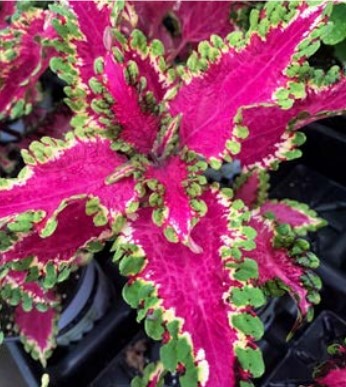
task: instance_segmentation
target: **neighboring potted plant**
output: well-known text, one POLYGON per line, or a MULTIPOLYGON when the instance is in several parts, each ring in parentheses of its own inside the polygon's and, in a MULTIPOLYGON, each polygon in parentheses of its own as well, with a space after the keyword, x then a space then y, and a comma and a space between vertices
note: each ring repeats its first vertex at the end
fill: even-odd
POLYGON ((346 358, 345 354, 346 350, 346 341, 339 340, 339 342, 333 344, 328 347, 328 351, 330 355, 330 359, 323 364, 316 368, 315 373, 315 381, 317 382, 317 386, 338 387, 342 387, 345 382, 346 378, 346 358))
POLYGON ((313 318, 313 305, 319 302, 320 279, 313 271, 319 264, 304 235, 326 224, 306 205, 290 200, 268 199, 268 170, 276 169, 282 161, 297 158, 305 137, 298 129, 321 118, 342 114, 346 108, 346 80, 344 70, 334 66, 327 70, 316 69, 308 62, 332 27, 329 20, 334 3, 319 1, 270 2, 255 5, 250 13, 248 31, 229 23, 229 15, 242 13, 247 4, 222 2, 194 3, 133 3, 93 1, 85 2, 70 1, 40 9, 30 4, 2 7, 4 29, 0 33, 0 115, 3 122, 34 113, 41 96, 36 83, 49 66, 65 83, 66 105, 72 110, 71 129, 63 123, 66 133, 33 141, 21 154, 26 165, 15 179, 0 179, 0 293, 2 301, 14 307, 14 324, 27 350, 44 365, 55 347, 61 302, 55 290, 58 283, 66 280, 72 271, 87 263, 85 256, 102 249, 107 241, 112 241, 113 260, 128 281, 123 290, 123 297, 138 313, 148 335, 162 342, 159 361, 146 367, 142 376, 134 379, 133 386, 160 386, 168 372, 177 374, 181 387, 206 386, 252 386, 251 380, 264 373, 262 354, 254 342, 262 337, 264 328, 255 311, 266 303, 266 296, 288 293, 298 302, 299 322, 313 318), (231 187, 208 181, 205 175, 206 169, 220 170, 224 164, 236 161, 241 166, 240 175, 231 187), (147 28, 148 39, 137 27, 147 28))

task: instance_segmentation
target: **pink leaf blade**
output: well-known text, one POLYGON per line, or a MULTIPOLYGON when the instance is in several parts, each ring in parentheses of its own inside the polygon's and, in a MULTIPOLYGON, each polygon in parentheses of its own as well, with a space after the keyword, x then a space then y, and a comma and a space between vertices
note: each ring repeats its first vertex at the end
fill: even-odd
POLYGON ((52 349, 56 346, 55 337, 57 330, 57 313, 53 308, 49 308, 46 312, 41 312, 34 308, 29 312, 24 311, 22 307, 18 306, 15 312, 15 322, 18 328, 24 346, 31 352, 33 356, 40 360, 41 364, 46 366, 46 360, 51 354, 52 349))
POLYGON ((269 183, 269 175, 264 171, 259 169, 255 169, 251 171, 243 174, 236 179, 235 184, 235 192, 234 199, 241 199, 246 206, 251 209, 255 208, 262 204, 266 199, 268 195, 269 183))
POLYGON ((123 54, 125 63, 135 62, 138 73, 137 78, 139 79, 139 83, 145 81, 145 86, 141 85, 141 88, 136 85, 140 97, 145 100, 147 94, 152 94, 156 103, 161 103, 163 98, 174 78, 175 72, 173 68, 168 66, 164 58, 165 48, 162 43, 162 42, 156 39, 149 42, 146 37, 141 31, 134 29, 128 38, 123 37, 123 42, 116 42, 119 46, 120 50, 123 54))
POLYGON ((97 69, 95 64, 97 60, 103 59, 108 51, 104 38, 107 30, 111 28, 111 3, 102 3, 95 1, 82 2, 76 1, 71 1, 68 6, 56 5, 52 6, 53 11, 56 15, 53 25, 59 36, 59 41, 50 43, 59 50, 59 55, 52 60, 50 64, 53 71, 69 85, 64 89, 69 98, 65 101, 75 113, 79 115, 78 119, 74 123, 75 128, 92 128, 96 130, 104 127, 101 118, 107 119, 107 112, 101 111, 92 105, 93 101, 99 101, 99 89, 102 84, 102 80, 100 76, 101 70, 97 69), (98 88, 92 87, 97 82, 98 88))
POLYGON ((46 266, 49 263, 53 263, 58 269, 64 265, 78 265, 79 261, 83 254, 88 251, 88 243, 96 241, 102 242, 113 234, 108 226, 99 227, 95 226, 92 216, 88 216, 85 212, 86 204, 86 200, 80 200, 70 203, 57 217, 57 228, 51 236, 44 238, 40 237, 39 232, 35 230, 28 235, 19 240, 12 248, 1 255, 1 265, 8 263, 20 261, 29 257, 33 258, 34 264, 41 268, 46 266))
POLYGON ((290 109, 283 109, 277 105, 261 105, 242 110, 242 124, 249 129, 250 136, 241 144, 241 152, 236 156, 241 162, 245 169, 250 169, 256 166, 262 168, 275 167, 278 161, 290 159, 300 155, 295 153, 296 148, 304 142, 304 135, 297 133, 298 129, 314 121, 333 115, 340 115, 345 111, 346 107, 345 90, 346 92, 346 77, 340 72, 337 76, 341 78, 333 83, 318 87, 313 84, 306 89, 306 98, 296 101, 290 109))
POLYGON ((105 61, 105 73, 107 80, 107 88, 115 101, 112 107, 114 113, 117 121, 121 126, 121 132, 119 138, 133 147, 139 152, 147 155, 151 150, 159 130, 160 122, 159 118, 150 112, 145 112, 139 104, 137 91, 127 83, 124 74, 124 66, 118 63, 109 54, 105 61))
MULTIPOLYGON (((262 325, 258 319, 248 314, 254 304, 258 306, 264 302, 263 294, 257 289, 248 287, 239 280, 233 279, 226 265, 236 264, 233 259, 220 256, 220 249, 226 248, 224 242, 235 248, 240 241, 246 239, 240 228, 233 231, 228 226, 228 212, 225 197, 207 191, 202 197, 208 205, 208 212, 192 230, 192 237, 203 251, 197 254, 181 244, 172 244, 165 239, 159 227, 151 224, 151 209, 141 209, 138 219, 132 223, 129 230, 124 232, 119 246, 137 246, 130 255, 143 260, 143 253, 147 256, 137 270, 127 270, 131 257, 125 255, 119 266, 123 274, 130 275, 130 282, 124 290, 124 298, 134 307, 139 307, 139 320, 147 315, 146 326, 147 332, 155 339, 163 338, 164 345, 161 351, 161 359, 165 368, 171 371, 177 370, 183 374, 180 378, 182 385, 225 386, 235 386, 239 373, 241 379, 248 379, 251 374, 256 377, 260 376, 264 370, 262 360, 252 341, 252 335, 259 339, 262 332, 262 325), (256 327, 251 334, 242 324, 243 318, 249 318, 256 327), (242 348, 238 348, 240 338, 238 329, 244 329, 242 348), (244 353, 253 357, 253 364, 248 364, 244 358, 244 353), (244 369, 238 369, 236 357, 244 369), (219 353, 223 354, 223 362, 219 362, 219 353), (249 291, 249 298, 242 296, 249 291), (228 303, 228 296, 234 302, 228 303)), ((239 212, 235 216, 239 221, 239 212)))
POLYGON ((315 231, 326 224, 324 220, 320 219, 315 211, 311 210, 308 206, 302 203, 295 201, 286 199, 288 200, 277 201, 279 200, 269 200, 264 203, 260 208, 260 214, 264 216, 268 213, 273 214, 276 221, 281 224, 289 224, 296 232, 303 233, 307 231, 315 231))
POLYGON ((9 25, 8 20, 9 17, 12 16, 15 11, 15 2, 13 1, 7 1, 5 0, 1 2, 0 13, 0 29, 6 28, 9 25))
POLYGON ((0 66, 0 113, 2 117, 17 118, 29 112, 33 103, 35 103, 39 96, 36 87, 39 78, 48 67, 48 63, 54 52, 51 48, 42 46, 42 40, 55 38, 55 31, 46 23, 51 16, 49 12, 36 9, 24 13, 9 27, 1 31, 1 38, 2 44, 0 50, 1 63, 0 66))
POLYGON ((257 236, 255 240, 257 246, 254 250, 247 253, 248 257, 257 262, 259 270, 259 276, 258 283, 261 285, 268 285, 269 292, 277 293, 286 290, 296 299, 301 313, 304 317, 309 313, 312 305, 319 302, 318 290, 320 290, 320 282, 319 278, 309 271, 309 267, 317 268, 319 260, 314 256, 310 256, 310 253, 305 249, 310 245, 305 242, 298 240, 289 230, 286 234, 287 227, 282 231, 283 235, 279 233, 280 226, 275 225, 272 221, 264 219, 259 216, 253 216, 248 224, 257 231, 257 236), (279 279, 279 283, 275 282, 279 279))
POLYGON ((281 88, 286 87, 290 79, 284 71, 293 61, 294 54, 298 53, 300 44, 325 23, 323 14, 325 5, 310 7, 305 5, 295 10, 295 14, 288 23, 282 22, 275 26, 269 28, 264 38, 256 31, 250 34, 242 46, 241 39, 235 43, 235 48, 225 42, 226 48, 219 49, 207 44, 200 54, 190 57, 188 63, 191 69, 186 76, 185 82, 181 87, 176 97, 171 100, 169 105, 172 116, 182 112, 181 136, 182 144, 209 160, 216 159, 220 160, 227 155, 236 155, 239 151, 239 143, 245 135, 238 132, 239 128, 236 124, 239 119, 238 115, 244 107, 259 104, 273 103, 275 99, 275 92, 281 88))
MULTIPOLYGON (((155 185, 153 188, 154 193, 150 196, 149 201, 157 211, 158 218, 155 222, 162 226, 164 230, 169 229, 174 230, 172 237, 184 243, 190 244, 190 234, 194 223, 193 219, 201 216, 193 207, 193 203, 199 198, 193 199, 192 194, 189 190, 195 186, 201 192, 196 192, 197 195, 202 193, 202 187, 195 183, 191 183, 191 174, 188 169, 188 164, 178 156, 171 156, 164 165, 150 166, 145 173, 145 177, 148 181, 149 185, 155 185)), ((153 213, 154 222, 156 218, 153 213)))
POLYGON ((127 211, 131 203, 137 200, 137 194, 134 189, 135 183, 131 177, 125 177, 115 184, 107 184, 105 180, 118 167, 127 162, 126 158, 117 154, 110 149, 110 141, 96 137, 92 139, 82 139, 70 135, 68 140, 64 141, 51 139, 48 141, 31 143, 30 152, 25 153, 24 157, 29 164, 21 173, 19 178, 5 181, 3 186, 0 190, 0 218, 4 221, 12 220, 20 213, 43 211, 42 216, 51 221, 71 200, 87 198, 96 200, 95 217, 101 216, 105 217, 105 222, 127 211))

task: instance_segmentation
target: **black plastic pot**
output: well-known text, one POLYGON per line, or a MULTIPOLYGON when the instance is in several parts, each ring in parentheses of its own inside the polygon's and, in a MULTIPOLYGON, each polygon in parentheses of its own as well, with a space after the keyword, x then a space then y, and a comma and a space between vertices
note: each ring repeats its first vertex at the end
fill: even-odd
POLYGON ((104 316, 111 302, 115 297, 114 291, 105 275, 96 261, 92 261, 82 272, 82 276, 75 291, 63 311, 58 324, 59 332, 56 343, 60 346, 67 346, 71 343, 80 341, 85 333, 89 332, 97 321, 104 316))
POLYGON ((312 375, 315 367, 330 358, 327 351, 327 346, 336 341, 346 337, 346 322, 330 311, 323 311, 307 329, 301 337, 293 343, 287 354, 273 372, 262 385, 262 387, 297 387, 301 385, 307 385, 313 383, 312 375))

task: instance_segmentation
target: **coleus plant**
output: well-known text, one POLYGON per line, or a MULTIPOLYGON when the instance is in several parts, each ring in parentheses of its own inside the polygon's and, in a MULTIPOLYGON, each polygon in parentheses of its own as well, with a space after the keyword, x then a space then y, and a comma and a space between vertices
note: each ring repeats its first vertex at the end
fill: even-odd
POLYGON ((328 347, 328 351, 329 355, 331 355, 329 360, 322 364, 317 367, 314 372, 315 382, 314 386, 319 387, 341 387, 344 385, 346 378, 346 341, 345 339, 333 344, 328 347))
MULTIPOLYGON (((152 36, 148 38, 128 22, 142 14, 150 20, 153 6, 150 1, 134 6, 120 2, 89 1, 52 4, 49 11, 40 11, 46 18, 44 23, 28 16, 26 28, 44 35, 37 42, 50 53, 41 57, 37 54, 26 60, 36 68, 38 57, 50 60, 50 67, 65 83, 66 103, 74 112, 71 122, 73 129, 61 139, 45 136, 21 152, 26 165, 17 178, 0 180, 0 202, 1 298, 14 308, 14 322, 27 350, 44 364, 55 345, 60 304, 54 286, 67 278, 72 269, 85 263, 91 253, 100 250, 106 241, 113 240, 114 260, 129 279, 123 291, 124 299, 138 311, 138 321, 143 321, 149 337, 162 341, 159 363, 148 365, 143 376, 132 381, 134 386, 161 386, 166 372, 178 373, 181 386, 251 386, 251 378, 261 376, 264 371, 262 356, 255 343, 263 334, 263 325, 256 313, 269 296, 289 292, 298 304, 301 318, 312 319, 312 305, 319 302, 320 279, 311 271, 319 264, 303 235, 325 224, 307 205, 287 200, 268 200, 268 170, 277 168, 280 162, 301 156, 299 148, 306 138, 298 129, 311 122, 335 114, 342 114, 346 107, 346 84, 344 71, 335 66, 327 71, 311 68, 307 59, 319 49, 320 41, 330 29, 329 17, 334 4, 321 1, 268 2, 263 8, 251 10, 249 31, 238 30, 227 34, 216 26, 222 37, 209 31, 210 39, 201 42, 184 64, 166 62, 164 44, 152 36), (242 172, 232 187, 223 187, 216 183, 208 183, 204 173, 207 168, 217 169, 235 160, 241 161, 242 172), (136 16, 134 8, 147 9, 136 16)), ((11 114, 15 101, 23 100, 23 86, 11 74, 11 66, 20 76, 20 57, 16 51, 2 77, 0 96, 2 115, 11 114)))

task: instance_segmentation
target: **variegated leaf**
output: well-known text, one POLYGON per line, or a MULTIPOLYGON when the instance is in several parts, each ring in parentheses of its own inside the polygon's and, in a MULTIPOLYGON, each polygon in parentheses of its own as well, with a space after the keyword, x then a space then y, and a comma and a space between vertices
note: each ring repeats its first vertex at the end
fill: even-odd
POLYGON ((305 135, 296 131, 307 124, 320 119, 334 115, 341 115, 346 109, 346 78, 342 70, 335 67, 326 73, 317 72, 304 89, 304 98, 293 102, 289 108, 283 108, 277 104, 253 107, 244 109, 242 113, 241 125, 249 131, 249 137, 241 144, 241 151, 237 156, 246 170, 256 166, 263 168, 276 167, 279 161, 293 159, 300 156, 301 152, 297 149, 305 140, 305 135))
POLYGON ((204 215, 207 210, 206 204, 199 197, 203 191, 201 184, 207 180, 201 175, 207 163, 199 162, 193 160, 189 163, 178 156, 171 156, 164 164, 150 165, 147 169, 145 176, 147 183, 153 192, 149 198, 149 202, 155 209, 152 214, 154 223, 160 226, 163 226, 166 237, 172 242, 182 241, 192 249, 197 248, 191 238, 190 234, 193 227, 199 218, 204 215))
POLYGON ((0 31, 0 118, 9 117, 13 119, 29 113, 33 104, 40 97, 36 88, 38 79, 47 68, 50 59, 54 53, 53 49, 44 46, 43 42, 56 37, 55 32, 49 23, 51 15, 49 12, 38 9, 33 9, 23 13, 8 27, 0 31))
POLYGON ((234 185, 235 193, 235 199, 241 199, 248 208, 253 209, 264 203, 263 202, 267 199, 269 187, 269 176, 265 170, 255 169, 249 172, 241 174, 235 181, 234 185))
POLYGON ((44 367, 46 364, 46 360, 52 353, 52 351, 56 345, 55 338, 57 331, 57 321, 58 317, 57 313, 52 307, 44 311, 40 311, 33 307, 30 311, 25 311, 21 306, 17 306, 15 313, 15 322, 22 341, 27 352, 30 352, 33 358, 39 360, 44 367))
POLYGON ((297 302, 302 316, 311 318, 312 314, 312 305, 319 303, 320 299, 318 292, 322 286, 319 277, 310 270, 318 267, 319 261, 317 257, 309 251, 310 247, 307 241, 298 237, 293 230, 288 224, 279 224, 272 220, 264 218, 254 212, 248 224, 255 229, 257 233, 256 241, 256 248, 252 251, 248 252, 247 256, 257 262, 259 273, 258 284, 265 285, 267 291, 271 294, 276 296, 281 295, 287 290, 297 302))
MULTIPOLYGON (((89 248, 92 253, 94 248, 98 246, 102 249, 102 242, 112 235, 110 228, 105 226, 99 227, 94 224, 92 216, 86 214, 86 207, 88 202, 85 200, 79 200, 69 204, 56 218, 57 224, 57 228, 50 237, 42 238, 36 230, 22 237, 8 250, 2 253, 0 259, 0 266, 17 262, 20 264, 23 260, 31 258, 32 262, 28 269, 36 266, 40 272, 45 269, 47 264, 52 265, 57 269, 63 269, 67 267, 77 266, 84 254, 89 248)), ((55 280, 58 281, 58 272, 55 280)))
POLYGON ((181 244, 172 244, 165 239, 160 229, 151 223, 151 210, 147 208, 139 211, 138 218, 126 228, 117 243, 116 259, 125 254, 120 263, 120 271, 131 278, 124 289, 124 297, 131 306, 138 308, 138 319, 146 318, 145 325, 147 333, 155 339, 162 339, 163 343, 160 354, 163 365, 167 370, 179 373, 181 387, 214 386, 225 386, 235 385, 237 380, 248 379, 251 375, 257 377, 263 373, 263 363, 260 352, 253 344, 253 338, 259 339, 263 332, 262 322, 254 315, 252 308, 261 306, 265 301, 262 292, 253 286, 253 280, 256 276, 256 270, 246 276, 241 269, 243 262, 239 248, 250 249, 254 247, 252 239, 255 234, 251 228, 241 226, 249 214, 238 208, 242 207, 239 200, 233 207, 226 197, 216 191, 208 191, 201 197, 208 204, 208 211, 192 231, 192 238, 201 249, 198 254, 181 244), (218 356, 222 353, 223 362, 218 356))
MULTIPOLYGON (((309 5, 305 3, 289 3, 271 2, 266 5, 263 18, 257 9, 252 11, 250 32, 245 36, 238 31, 232 33, 224 40, 214 37, 210 43, 202 42, 199 46, 199 54, 195 53, 189 58, 183 84, 180 87, 177 94, 169 103, 171 115, 182 114, 180 135, 182 144, 211 161, 227 160, 240 152, 240 142, 257 129, 242 123, 241 114, 244 108, 264 104, 275 103, 281 96, 283 88, 294 101, 305 97, 305 85, 298 82, 296 76, 287 70, 292 66, 300 66, 304 59, 313 53, 327 20, 323 14, 330 8, 324 3, 309 5)), ((262 128, 268 122, 261 115, 260 124, 262 128)), ((266 135, 262 129, 261 135, 265 138, 272 138, 266 135)), ((272 130, 271 124, 265 130, 272 130)), ((270 118, 275 121, 275 114, 270 118)), ((252 154, 245 153, 247 158, 252 154)))
POLYGON ((68 49, 64 57, 54 59, 51 65, 62 78, 70 84, 65 90, 69 97, 68 105, 79 115, 72 122, 73 126, 97 130, 103 127, 112 131, 113 137, 119 136, 120 145, 123 151, 128 151, 129 146, 142 153, 149 153, 159 129, 160 122, 157 116, 158 108, 156 104, 160 102, 166 90, 165 82, 169 82, 164 75, 165 63, 162 57, 163 49, 161 42, 155 41, 148 48, 145 36, 136 30, 127 38, 114 28, 114 16, 112 12, 112 3, 102 4, 96 1, 91 1, 87 3, 71 2, 72 16, 66 8, 53 8, 59 13, 64 14, 67 20, 67 24, 61 23, 55 26, 64 40, 64 44, 68 49), (143 135, 138 135, 139 130, 143 130, 143 135), (89 18, 90 13, 94 15, 93 19, 89 18))
POLYGON ((339 344, 333 344, 328 348, 328 352, 332 355, 330 359, 324 363, 316 367, 314 374, 316 384, 312 386, 335 387, 342 387, 346 379, 346 342, 344 339, 344 342, 339 344))
POLYGON ((2 29, 6 28, 9 24, 9 18, 11 17, 15 10, 15 3, 14 1, 10 1, 2 0, 0 4, 0 29, 2 29))
POLYGON ((71 134, 65 141, 44 137, 38 142, 31 143, 29 150, 22 152, 28 166, 22 170, 18 178, 10 180, 3 180, 0 189, 0 218, 2 223, 13 222, 6 226, 17 232, 29 232, 37 222, 41 236, 47 237, 53 233, 57 226, 57 215, 67 207, 70 202, 79 199, 88 199, 86 213, 93 216, 94 224, 101 227, 127 211, 131 211, 134 204, 137 200, 138 195, 134 189, 135 183, 131 177, 123 176, 118 172, 120 181, 112 184, 106 179, 118 168, 126 167, 127 160, 124 156, 120 156, 110 149, 110 141, 100 138, 82 139, 71 134))
MULTIPOLYGON (((160 119, 156 114, 149 110, 144 110, 140 103, 136 89, 127 82, 124 73, 125 69, 123 65, 119 63, 109 54, 105 61, 105 74, 107 81, 107 88, 114 100, 114 102, 111 108, 114 113, 117 122, 120 124, 119 147, 122 147, 122 142, 128 145, 135 150, 143 154, 149 154, 152 148, 160 127, 160 119)), ((124 150, 127 150, 125 146, 124 150)))
POLYGON ((308 231, 314 231, 327 224, 324 220, 318 217, 317 213, 309 208, 308 205, 287 199, 282 201, 274 200, 268 200, 261 205, 260 210, 260 214, 265 217, 266 215, 273 216, 276 221, 281 224, 289 224, 294 230, 294 231, 300 234, 304 234, 308 231))

